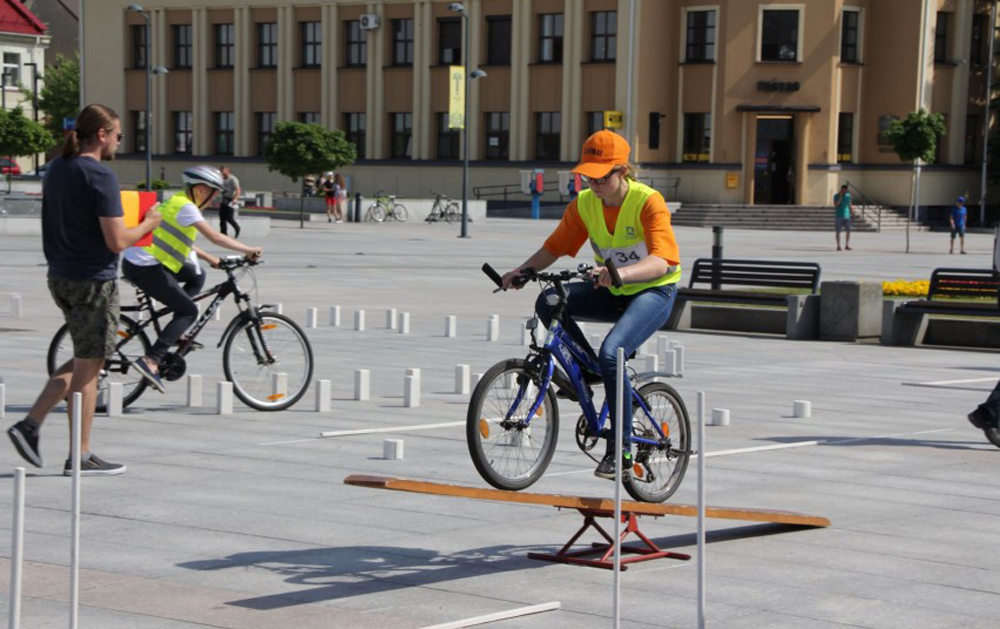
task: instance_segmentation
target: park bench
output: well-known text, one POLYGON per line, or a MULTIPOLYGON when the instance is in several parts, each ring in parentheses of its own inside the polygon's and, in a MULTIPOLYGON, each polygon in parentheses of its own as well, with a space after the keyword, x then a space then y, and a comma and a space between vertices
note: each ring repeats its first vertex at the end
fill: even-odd
MULTIPOLYGON (((928 338, 931 315, 965 319, 970 318, 973 325, 962 326, 962 338, 955 338, 953 343, 946 338, 935 339, 943 344, 980 345, 976 340, 981 336, 987 341, 991 338, 1000 339, 1000 323, 991 323, 991 319, 1000 320, 1000 276, 991 269, 966 269, 940 268, 934 270, 931 276, 928 293, 925 299, 900 302, 887 300, 883 317, 883 339, 888 338, 891 345, 913 345, 927 343, 934 344, 935 338, 928 338), (986 298, 980 301, 954 301, 955 297, 986 298), (976 328, 981 331, 983 335, 975 333, 976 328)), ((985 346, 1000 346, 986 341, 985 346)))
POLYGON ((666 326, 671 329, 689 329, 693 327, 784 334, 789 338, 814 338, 818 332, 820 266, 816 263, 803 262, 700 258, 696 260, 690 270, 689 287, 679 289, 673 312, 666 326), (704 313, 705 322, 693 321, 693 304, 697 302, 722 305, 704 313), (777 311, 772 308, 726 308, 730 303, 739 306, 757 306, 780 307, 785 311, 777 311), (810 291, 809 295, 799 294, 789 295, 786 289, 804 289, 810 291), (745 291, 746 287, 781 289, 785 291, 745 291))

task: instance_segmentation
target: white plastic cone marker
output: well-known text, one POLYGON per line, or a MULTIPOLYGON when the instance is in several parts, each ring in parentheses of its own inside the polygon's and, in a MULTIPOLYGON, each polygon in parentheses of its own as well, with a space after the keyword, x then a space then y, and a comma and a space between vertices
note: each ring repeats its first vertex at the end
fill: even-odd
POLYGON ((360 309, 355 312, 354 326, 356 331, 365 331, 365 310, 360 309))
POLYGON ((671 375, 678 375, 677 366, 677 358, 676 351, 672 349, 666 349, 663 355, 664 362, 663 367, 664 371, 671 375))
POLYGON ((386 309, 386 328, 390 330, 395 330, 397 326, 397 309, 393 308, 386 309))
POLYGON ((320 379, 316 381, 315 393, 316 397, 316 412, 329 412, 331 409, 331 381, 329 380, 320 379))
POLYGON ((308 308, 306 315, 306 328, 318 328, 318 308, 308 308))
POLYGON ((793 400, 793 416, 796 418, 811 418, 811 402, 806 400, 793 400))
POLYGON ((489 316, 487 328, 487 341, 494 342, 499 339, 499 323, 500 319, 499 315, 496 314, 489 316))
POLYGON ((187 377, 188 386, 187 391, 187 406, 192 407, 201 407, 203 404, 203 379, 201 375, 192 374, 187 377))
POLYGON ((329 325, 332 327, 336 327, 340 326, 341 322, 341 306, 329 306, 329 325))
POLYGON ((712 416, 711 425, 716 426, 730 426, 730 413, 729 409, 724 409, 718 408, 716 409, 712 409, 712 416))
POLYGON ((219 381, 217 384, 217 398, 216 413, 222 415, 228 415, 233 413, 233 386, 231 382, 225 381, 219 381))
POLYGON ((399 317, 399 334, 410 334, 410 313, 406 312, 402 312, 399 317))
POLYGON ((453 315, 449 315, 446 317, 445 328, 445 336, 449 338, 453 338, 457 336, 457 316, 453 315))
POLYGON ((386 439, 383 443, 383 458, 387 460, 402 460, 404 451, 404 441, 401 439, 386 439))
POLYGON ((420 406, 420 377, 409 375, 404 377, 404 407, 411 408, 420 406))
POLYGON ((12 318, 17 319, 22 318, 22 298, 20 294, 15 293, 11 295, 11 314, 12 318))
POLYGON ((283 314, 283 305, 282 303, 278 303, 275 308, 275 312, 278 314, 283 314))
POLYGON ((360 369, 355 371, 354 388, 354 399, 358 401, 366 401, 370 399, 370 371, 365 369, 360 369))
POLYGON ((108 417, 120 417, 123 413, 123 396, 124 390, 123 383, 119 382, 110 382, 108 390, 108 399, 105 408, 108 417))
POLYGON ((684 347, 679 344, 674 345, 674 350, 676 357, 676 373, 679 375, 683 375, 684 371, 684 347))
POLYGON ((455 393, 465 395, 469 394, 470 374, 470 366, 466 364, 459 364, 455 366, 455 393))

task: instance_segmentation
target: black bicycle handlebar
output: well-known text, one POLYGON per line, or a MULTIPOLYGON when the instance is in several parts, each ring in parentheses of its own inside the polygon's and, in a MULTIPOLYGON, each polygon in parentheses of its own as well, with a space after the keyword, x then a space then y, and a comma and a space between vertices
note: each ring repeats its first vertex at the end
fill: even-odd
MULTIPOLYGON (((563 282, 575 279, 593 280, 593 266, 581 263, 576 270, 566 270, 555 272, 538 272, 530 267, 523 268, 511 284, 519 288, 530 281, 557 282, 563 282)), ((482 271, 498 286, 498 290, 504 290, 502 276, 486 262, 482 267, 482 271)), ((605 262, 614 286, 619 289, 623 284, 617 267, 610 258, 605 262)))
POLYGON ((227 256, 219 259, 218 268, 222 270, 233 270, 245 266, 254 266, 265 263, 261 260, 253 260, 244 256, 227 256))

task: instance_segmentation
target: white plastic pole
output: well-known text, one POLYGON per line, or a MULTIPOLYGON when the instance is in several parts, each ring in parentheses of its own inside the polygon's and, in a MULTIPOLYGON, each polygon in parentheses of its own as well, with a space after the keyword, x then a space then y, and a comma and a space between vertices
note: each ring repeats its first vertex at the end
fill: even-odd
POLYGON ((318 324, 318 308, 307 308, 306 317, 306 328, 317 328, 318 324))
POLYGON ((5 397, 5 385, 0 381, 0 420, 5 419, 5 408, 6 404, 5 397))
POLYGON ((401 334, 410 334, 410 313, 406 312, 403 312, 399 314, 398 332, 401 334))
POLYGON ((465 395, 469 394, 470 370, 470 366, 466 364, 457 364, 455 367, 455 393, 465 395))
POLYGON ((316 399, 316 412, 330 412, 331 408, 331 381, 327 379, 321 379, 316 381, 315 391, 316 399))
POLYGON ((457 315, 449 315, 446 317, 445 330, 445 336, 449 338, 457 337, 457 315))
POLYGON ((620 583, 621 561, 621 502, 623 438, 624 378, 625 362, 624 349, 620 347, 617 350, 616 389, 617 400, 615 412, 615 495, 614 558, 614 622, 613 626, 617 629, 620 625, 620 583))
POLYGON ((341 306, 330 306, 329 311, 329 326, 334 327, 340 326, 341 322, 341 306))
POLYGON ((705 421, 706 397, 704 392, 698 391, 697 396, 697 411, 698 479, 697 486, 698 498, 697 539, 698 589, 698 629, 704 629, 706 625, 706 596, 705 563, 705 461, 707 452, 705 442, 705 421))
POLYGON ((397 326, 397 308, 390 308, 386 310, 386 329, 395 330, 397 326))
POLYGON ((9 629, 18 629, 20 620, 21 585, 24 525, 25 495, 25 468, 16 466, 14 478, 14 500, 11 548, 9 611, 9 629))
POLYGON ((355 331, 365 331, 365 310, 359 308, 355 313, 355 331))
POLYGON ((80 392, 73 393, 71 465, 72 474, 71 559, 70 608, 70 629, 76 629, 78 625, 79 593, 79 557, 80 535, 80 475, 81 453, 82 407, 82 396, 80 392))
POLYGON ((12 318, 16 319, 20 319, 22 316, 22 299, 21 295, 15 293, 11 295, 11 308, 12 318))

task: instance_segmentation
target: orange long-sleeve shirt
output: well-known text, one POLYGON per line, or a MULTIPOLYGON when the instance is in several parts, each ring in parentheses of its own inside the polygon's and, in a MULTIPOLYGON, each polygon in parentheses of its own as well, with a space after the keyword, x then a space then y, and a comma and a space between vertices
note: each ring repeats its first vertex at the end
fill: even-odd
MULTIPOLYGON (((648 197, 640 213, 646 247, 649 255, 655 255, 665 260, 671 265, 680 265, 680 255, 670 220, 670 212, 661 194, 654 194, 648 197)), ((556 257, 565 256, 574 257, 590 237, 586 226, 579 213, 577 203, 575 199, 569 203, 559 224, 543 244, 545 250, 556 257)), ((609 231, 613 234, 621 208, 604 206, 604 218, 609 231)))

